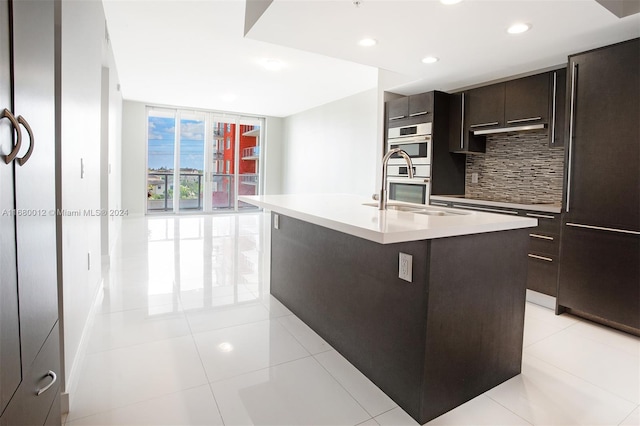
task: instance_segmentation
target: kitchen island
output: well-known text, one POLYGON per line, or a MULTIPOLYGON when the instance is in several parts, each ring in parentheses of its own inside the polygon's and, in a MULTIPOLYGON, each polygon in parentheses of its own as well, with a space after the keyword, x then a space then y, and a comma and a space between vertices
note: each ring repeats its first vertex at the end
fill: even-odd
POLYGON ((337 350, 417 421, 423 424, 520 373, 521 365, 527 267, 528 228, 537 226, 535 219, 477 212, 429 208, 430 213, 392 205, 389 210, 380 211, 367 199, 348 195, 273 195, 239 197, 243 201, 272 211, 271 248, 271 293, 337 350), (412 256, 407 263, 399 262, 400 253, 412 256), (406 276, 411 271, 409 280, 399 279, 399 272, 406 276))

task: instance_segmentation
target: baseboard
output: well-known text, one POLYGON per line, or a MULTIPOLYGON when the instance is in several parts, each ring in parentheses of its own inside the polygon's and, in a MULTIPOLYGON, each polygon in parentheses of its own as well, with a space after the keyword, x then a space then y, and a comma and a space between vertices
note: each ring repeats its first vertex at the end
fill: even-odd
POLYGON ((555 311, 556 305, 556 298, 548 295, 531 290, 527 289, 526 292, 526 299, 527 301, 544 307, 555 311))
POLYGON ((67 392, 62 392, 60 396, 60 401, 61 413, 66 415, 69 411, 69 393, 67 392))
POLYGON ((61 406, 64 413, 68 413, 79 382, 79 374, 85 359, 89 342, 95 319, 97 308, 100 304, 103 298, 104 292, 104 280, 102 277, 97 287, 95 296, 86 320, 73 364, 70 369, 68 377, 66 381, 66 388, 62 393, 62 397, 61 406))

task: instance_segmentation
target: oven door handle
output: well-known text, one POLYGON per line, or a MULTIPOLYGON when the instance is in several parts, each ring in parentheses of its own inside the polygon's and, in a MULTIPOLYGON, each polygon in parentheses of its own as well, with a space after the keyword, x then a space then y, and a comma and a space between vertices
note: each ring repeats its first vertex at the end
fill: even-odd
POLYGON ((414 143, 424 143, 424 142, 428 143, 431 139, 431 135, 421 135, 417 136, 412 136, 397 138, 392 138, 387 140, 388 145, 400 145, 414 143))
POLYGON ((391 183, 414 184, 418 184, 423 185, 430 182, 430 178, 428 177, 413 178, 411 179, 407 177, 406 178, 402 177, 388 177, 387 179, 387 183, 391 183))

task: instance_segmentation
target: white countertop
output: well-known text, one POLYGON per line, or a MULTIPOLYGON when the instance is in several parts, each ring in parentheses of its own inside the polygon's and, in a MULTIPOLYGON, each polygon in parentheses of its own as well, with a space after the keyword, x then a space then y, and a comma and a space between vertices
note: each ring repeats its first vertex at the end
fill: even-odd
POLYGON ((383 244, 440 238, 531 227, 537 226, 537 220, 526 217, 442 208, 431 206, 423 206, 431 210, 463 213, 450 216, 431 216, 393 210, 379 211, 377 207, 363 205, 374 201, 364 197, 342 194, 296 194, 287 195, 240 196, 238 200, 278 213, 331 229, 383 244))
POLYGON ((435 196, 433 195, 429 198, 433 201, 440 201, 469 204, 483 206, 491 206, 534 211, 552 213, 561 213, 563 207, 559 204, 524 204, 508 202, 492 201, 468 198, 461 196, 435 196))

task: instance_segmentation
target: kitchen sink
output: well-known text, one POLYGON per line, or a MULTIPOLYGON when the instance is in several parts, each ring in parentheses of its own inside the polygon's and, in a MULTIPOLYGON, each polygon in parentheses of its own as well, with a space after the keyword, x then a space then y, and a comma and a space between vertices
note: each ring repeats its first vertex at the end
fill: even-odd
MULTIPOLYGON (((434 216, 446 216, 467 215, 472 213, 470 212, 456 212, 440 210, 434 210, 419 206, 414 206, 402 204, 387 204, 387 210, 392 210, 405 212, 409 212, 417 214, 427 215, 434 216)), ((378 203, 365 203, 362 205, 373 207, 378 207, 378 203)))

